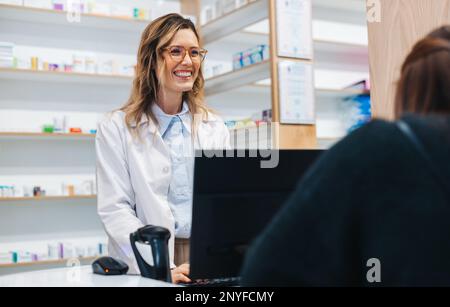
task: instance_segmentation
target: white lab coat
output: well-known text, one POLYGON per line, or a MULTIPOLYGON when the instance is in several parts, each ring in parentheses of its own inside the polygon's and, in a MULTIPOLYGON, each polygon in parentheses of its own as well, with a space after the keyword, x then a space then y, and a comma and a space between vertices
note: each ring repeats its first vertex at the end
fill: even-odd
MULTIPOLYGON (((167 200, 171 173, 170 154, 156 126, 151 120, 143 119, 139 125, 143 126, 141 136, 143 141, 133 137, 125 124, 125 114, 121 110, 108 115, 99 125, 96 140, 97 165, 98 203, 98 213, 103 224, 109 239, 108 246, 110 256, 125 261, 130 267, 129 274, 140 274, 128 237, 139 228, 148 225, 162 226, 170 230, 171 236, 169 243, 169 249, 171 265, 174 268, 174 245, 175 221, 167 200)), ((218 149, 229 148, 229 132, 223 121, 217 115, 209 114, 208 121, 201 121, 198 126, 195 146, 204 149, 218 149)), ((144 253, 144 258, 152 264, 151 253, 144 253)))

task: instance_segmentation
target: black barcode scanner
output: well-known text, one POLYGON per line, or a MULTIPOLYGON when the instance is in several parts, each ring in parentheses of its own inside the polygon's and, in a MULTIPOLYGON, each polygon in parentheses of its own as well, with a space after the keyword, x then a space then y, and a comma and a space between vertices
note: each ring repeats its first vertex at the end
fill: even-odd
POLYGON ((168 282, 172 282, 170 268, 168 242, 171 235, 168 229, 161 227, 149 225, 139 229, 134 233, 130 234, 131 245, 139 267, 142 276, 148 278, 168 282), (147 245, 150 245, 152 251, 153 261, 153 266, 146 262, 141 255, 136 246, 136 242, 147 245))

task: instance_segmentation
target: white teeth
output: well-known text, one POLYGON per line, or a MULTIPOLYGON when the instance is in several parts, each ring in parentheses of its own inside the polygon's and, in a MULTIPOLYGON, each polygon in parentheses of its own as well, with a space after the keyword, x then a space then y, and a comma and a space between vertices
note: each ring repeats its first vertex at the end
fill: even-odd
POLYGON ((188 77, 192 76, 192 73, 190 72, 175 72, 175 75, 181 77, 188 77))

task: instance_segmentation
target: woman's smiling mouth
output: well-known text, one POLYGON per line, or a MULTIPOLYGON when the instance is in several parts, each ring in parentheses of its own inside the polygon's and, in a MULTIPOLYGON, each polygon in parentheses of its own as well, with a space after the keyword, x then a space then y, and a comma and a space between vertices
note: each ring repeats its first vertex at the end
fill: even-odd
POLYGON ((193 72, 189 70, 176 70, 174 73, 174 75, 178 78, 183 80, 187 80, 191 78, 193 74, 193 72))

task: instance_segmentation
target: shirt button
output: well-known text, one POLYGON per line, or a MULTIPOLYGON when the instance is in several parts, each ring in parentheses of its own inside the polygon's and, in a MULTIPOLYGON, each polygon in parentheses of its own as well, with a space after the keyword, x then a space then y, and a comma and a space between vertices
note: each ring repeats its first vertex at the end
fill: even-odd
POLYGON ((169 167, 164 167, 163 169, 163 173, 168 173, 169 171, 169 167))

